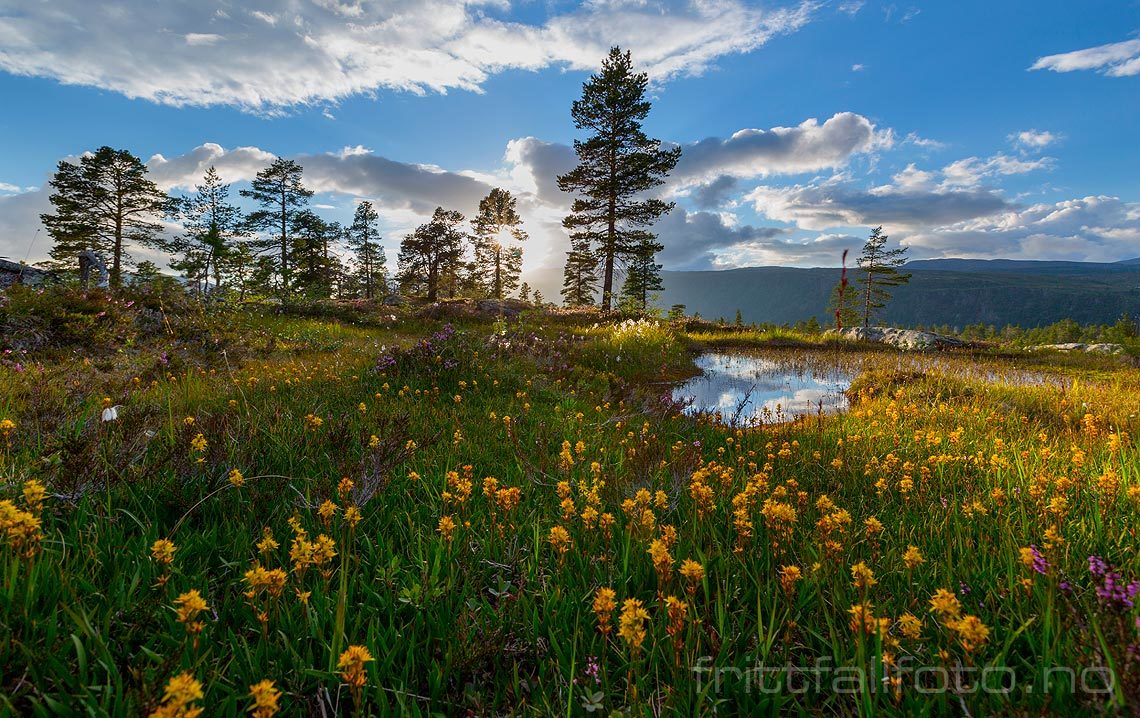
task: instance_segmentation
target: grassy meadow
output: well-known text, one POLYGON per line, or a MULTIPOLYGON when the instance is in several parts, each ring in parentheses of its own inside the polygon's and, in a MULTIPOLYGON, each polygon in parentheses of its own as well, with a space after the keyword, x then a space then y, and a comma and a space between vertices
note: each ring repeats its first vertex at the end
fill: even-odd
POLYGON ((95 297, 22 327, 67 338, 3 354, 0 374, 0 714, 121 716, 354 715, 775 715, 780 713, 916 715, 1130 714, 1140 710, 1139 554, 1140 482, 1140 370, 1113 358, 1025 356, 988 349, 923 358, 784 332, 750 335, 662 323, 532 311, 515 318, 424 318, 411 309, 372 305, 214 310, 95 297), (745 431, 682 414, 668 383, 692 373, 691 357, 703 346, 735 346, 763 352, 775 347, 802 362, 859 361, 849 412, 745 431), (1046 374, 1050 382, 1020 382, 1025 372, 1046 374))

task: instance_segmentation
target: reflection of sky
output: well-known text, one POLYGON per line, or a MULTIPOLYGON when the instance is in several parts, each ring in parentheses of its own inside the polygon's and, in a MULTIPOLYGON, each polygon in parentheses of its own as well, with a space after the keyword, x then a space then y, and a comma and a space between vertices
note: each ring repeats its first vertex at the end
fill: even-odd
POLYGON ((799 415, 814 414, 822 409, 826 414, 847 408, 847 400, 843 392, 850 384, 851 374, 834 367, 810 370, 781 364, 765 358, 730 354, 708 353, 698 357, 695 364, 704 371, 703 375, 695 377, 674 390, 674 399, 689 401, 688 413, 718 412, 730 420, 740 409, 737 422, 743 424, 787 420, 799 415))

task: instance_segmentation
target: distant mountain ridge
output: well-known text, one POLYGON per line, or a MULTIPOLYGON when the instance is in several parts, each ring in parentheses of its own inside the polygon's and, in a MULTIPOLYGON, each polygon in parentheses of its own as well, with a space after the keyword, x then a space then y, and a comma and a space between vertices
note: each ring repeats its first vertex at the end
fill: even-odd
MULTIPOLYGON (((913 273, 909 284, 895 289, 894 298, 881 317, 889 324, 905 326, 929 325, 1012 324, 1028 327, 1044 326, 1068 318, 1084 324, 1114 322, 1124 313, 1140 317, 1140 258, 1111 263, 1017 260, 938 259, 909 261, 904 270, 913 273)), ((831 322, 826 310, 831 291, 840 278, 839 268, 800 268, 767 266, 714 271, 663 271, 664 290, 656 302, 664 310, 675 304, 685 304, 687 313, 698 313, 707 318, 733 318, 738 308, 745 322, 793 323, 814 316, 825 325, 831 322)), ((551 270, 536 274, 529 280, 551 300, 557 300, 562 273, 551 270)), ((859 273, 848 271, 853 281, 859 273)))
MULTIPOLYGON (((1044 326, 1069 317, 1081 323, 1113 323, 1123 314, 1140 315, 1140 262, 1105 263, 1004 260, 943 259, 910 261, 904 269, 913 275, 909 284, 898 288, 882 316, 887 323, 898 325, 964 325, 981 323, 998 325, 1044 326)), ((799 269, 775 267, 760 267, 716 272, 663 272, 665 290, 659 302, 664 306, 681 303, 707 317, 733 317, 738 307, 746 321, 788 323, 816 316, 822 323, 830 323, 825 310, 832 290, 839 278, 838 268, 799 269)))

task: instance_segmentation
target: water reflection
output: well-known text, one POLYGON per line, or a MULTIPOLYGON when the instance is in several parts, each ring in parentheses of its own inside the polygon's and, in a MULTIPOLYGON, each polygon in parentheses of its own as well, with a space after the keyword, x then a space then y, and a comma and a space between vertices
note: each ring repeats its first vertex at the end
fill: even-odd
POLYGON ((709 352, 701 355, 694 362, 704 372, 674 389, 673 398, 687 403, 686 413, 718 413, 726 423, 739 426, 788 421, 800 416, 819 413, 832 413, 845 409, 848 403, 844 392, 850 384, 853 374, 839 367, 818 363, 809 368, 800 363, 784 362, 754 355, 709 352))

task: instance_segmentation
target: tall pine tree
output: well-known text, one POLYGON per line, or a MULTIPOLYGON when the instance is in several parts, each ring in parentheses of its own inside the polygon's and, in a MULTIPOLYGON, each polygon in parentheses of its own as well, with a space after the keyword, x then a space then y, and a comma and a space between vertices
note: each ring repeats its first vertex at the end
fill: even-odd
POLYGON ((861 275, 857 282, 862 285, 860 292, 863 326, 869 327, 878 310, 882 309, 890 299, 892 288, 908 283, 910 275, 899 272, 898 268, 906 262, 906 248, 902 247, 886 250, 887 235, 882 234, 882 226, 873 229, 857 260, 858 270, 861 275))
POLYGON ((364 296, 370 299, 387 292, 386 275, 386 258, 384 250, 380 243, 380 234, 378 226, 379 214, 370 201, 362 201, 357 207, 352 224, 347 228, 346 237, 348 246, 354 253, 357 272, 357 280, 364 296))
POLYGON ((586 140, 573 142, 579 164, 568 173, 557 178, 559 188, 577 195, 563 224, 571 233, 571 239, 587 243, 596 254, 602 269, 602 310, 612 308, 615 271, 622 260, 640 247, 648 248, 647 240, 656 238, 647 228, 675 205, 645 196, 646 192, 663 183, 663 179, 675 166, 680 156, 680 148, 662 149, 660 141, 647 137, 642 129, 642 122, 648 114, 652 104, 644 98, 649 77, 644 73, 633 73, 631 55, 614 46, 603 63, 601 70, 584 83, 582 96, 572 104, 572 115, 576 128, 590 132, 586 140))
POLYGON ((167 211, 169 198, 148 178, 146 164, 129 152, 104 146, 92 153, 82 156, 76 164, 62 160, 49 184, 53 191, 49 199, 56 212, 40 216, 54 243, 49 255, 57 266, 75 266, 80 252, 91 250, 110 257, 109 279, 112 287, 121 287, 123 270, 131 261, 128 244, 167 251, 170 243, 162 236, 159 221, 167 211))
POLYGON ((291 286, 291 266, 290 259, 292 235, 291 231, 299 214, 304 211, 313 193, 302 185, 302 167, 294 161, 277 158, 267 167, 257 173, 250 189, 240 191, 241 196, 252 199, 262 207, 247 216, 247 227, 265 232, 267 236, 254 245, 262 251, 273 250, 277 256, 276 272, 279 278, 278 288, 281 293, 287 292, 291 286))
POLYGON ((522 248, 517 246, 507 246, 503 244, 504 234, 517 242, 525 241, 528 235, 521 227, 522 221, 516 209, 516 198, 506 189, 494 188, 480 201, 477 215, 472 219, 474 248, 474 272, 486 294, 492 298, 501 300, 518 287, 522 263, 522 248))
POLYGON ((597 260, 587 241, 582 239, 572 239, 571 243, 572 249, 568 251, 564 272, 564 279, 561 294, 564 306, 572 308, 594 305, 597 286, 597 260))
POLYGON ((213 279, 215 289, 221 285, 223 269, 243 234, 243 216, 241 210, 228 202, 229 186, 222 181, 212 165, 207 169, 202 183, 196 186, 194 195, 179 198, 171 203, 172 215, 183 224, 185 232, 174 240, 172 249, 183 254, 185 266, 189 268, 200 267, 208 286, 209 278, 213 279))
POLYGON ((437 207, 430 222, 421 225, 411 234, 405 236, 401 243, 398 261, 400 270, 398 279, 402 290, 408 294, 425 296, 429 302, 436 302, 441 290, 451 292, 460 270, 464 251, 465 234, 458 226, 466 220, 460 212, 437 207))

